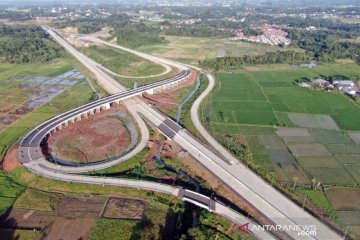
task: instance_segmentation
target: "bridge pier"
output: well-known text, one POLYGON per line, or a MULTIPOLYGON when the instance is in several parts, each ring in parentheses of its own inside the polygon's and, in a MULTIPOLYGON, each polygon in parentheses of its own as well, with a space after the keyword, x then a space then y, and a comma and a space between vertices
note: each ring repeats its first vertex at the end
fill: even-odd
POLYGON ((68 125, 70 125, 74 123, 75 122, 74 118, 70 118, 68 121, 68 125))
POLYGON ((110 106, 111 104, 111 107, 115 106, 119 106, 120 105, 120 101, 113 101, 115 102, 111 102, 110 106))
POLYGON ((81 115, 78 115, 74 117, 74 122, 78 122, 81 121, 81 115))
POLYGON ((94 111, 94 114, 101 112, 101 107, 99 106, 97 107, 95 107, 93 111, 94 111))
POLYGON ((155 93, 155 89, 150 89, 145 92, 151 95, 155 93))
POLYGON ((107 103, 104 105, 106 110, 110 109, 111 107, 110 103, 107 103))
POLYGON ((106 103, 106 104, 100 106, 100 111, 107 110, 111 108, 110 103, 106 103))

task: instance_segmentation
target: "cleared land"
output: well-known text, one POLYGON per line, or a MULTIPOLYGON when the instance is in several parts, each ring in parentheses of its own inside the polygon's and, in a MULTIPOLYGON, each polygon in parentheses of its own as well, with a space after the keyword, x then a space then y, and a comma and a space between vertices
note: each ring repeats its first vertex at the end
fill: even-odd
POLYGON ((14 229, 18 228, 23 229, 29 229, 27 230, 35 229, 40 230, 42 229, 50 223, 54 216, 52 212, 44 211, 33 210, 23 209, 12 209, 1 222, 0 225, 1 228, 9 228, 14 229))
POLYGON ((87 239, 96 220, 95 218, 77 218, 73 219, 61 217, 56 217, 43 231, 40 236, 40 239, 54 240, 63 239, 72 240, 87 239))
POLYGON ((132 126, 132 129, 127 129, 126 123, 122 122, 126 120, 130 121, 130 117, 125 113, 126 111, 124 107, 118 106, 106 111, 102 112, 89 117, 80 123, 76 123, 69 126, 58 132, 50 137, 47 142, 51 156, 54 156, 55 158, 71 162, 88 163, 104 160, 112 157, 119 156, 123 154, 136 145, 137 137, 135 126, 132 124, 127 124, 132 126), (122 118, 117 114, 126 115, 122 118), (133 136, 130 135, 130 130, 132 133, 133 136))
POLYGON ((102 216, 105 218, 123 219, 126 220, 140 220, 142 219, 146 204, 144 201, 134 199, 122 198, 116 198, 112 197, 108 199, 108 200, 102 216))
MULTIPOLYGON (((172 36, 164 36, 168 43, 144 46, 140 47, 138 50, 159 56, 176 60, 197 65, 199 60, 202 60, 206 58, 214 58, 220 56, 229 56, 258 55, 264 54, 266 52, 270 51, 283 50, 282 48, 275 46, 271 46, 239 41, 232 41, 225 39, 199 38, 172 36)), ((299 49, 288 48, 291 50, 302 51, 299 49)))
POLYGON ((97 217, 102 209, 103 206, 105 202, 105 199, 93 198, 82 198, 70 197, 68 196, 63 198, 59 206, 56 211, 57 216, 64 217, 80 218, 91 217, 97 217))
POLYGON ((356 234, 360 235, 360 189, 344 188, 331 188, 326 190, 326 195, 336 212, 339 217, 340 221, 345 225, 349 225, 351 230, 356 234))

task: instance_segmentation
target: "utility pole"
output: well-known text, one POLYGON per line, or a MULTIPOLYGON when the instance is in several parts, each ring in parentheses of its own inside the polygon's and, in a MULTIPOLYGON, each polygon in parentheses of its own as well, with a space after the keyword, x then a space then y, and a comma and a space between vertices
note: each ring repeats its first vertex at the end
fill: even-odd
POLYGON ((303 209, 305 205, 307 200, 307 195, 306 195, 304 200, 303 203, 302 207, 303 209))
POLYGON ((344 234, 343 239, 346 239, 346 236, 349 228, 349 224, 348 224, 344 234))

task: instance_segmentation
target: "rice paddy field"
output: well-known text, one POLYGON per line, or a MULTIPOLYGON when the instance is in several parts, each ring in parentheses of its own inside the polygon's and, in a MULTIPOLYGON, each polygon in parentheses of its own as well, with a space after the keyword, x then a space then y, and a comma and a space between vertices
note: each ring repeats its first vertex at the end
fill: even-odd
POLYGON ((142 76, 153 75, 158 74, 166 70, 163 67, 159 65, 140 58, 136 56, 112 47, 104 46, 100 45, 98 46, 97 45, 79 49, 94 60, 102 64, 107 67, 111 70, 119 74, 131 76, 142 76))
MULTIPOLYGON (((234 72, 221 72, 217 74, 218 82, 216 89, 208 99, 201 113, 205 123, 213 133, 223 133, 241 137, 249 148, 256 162, 268 170, 274 172, 281 183, 287 187, 301 186, 307 188, 319 183, 326 189, 338 188, 355 189, 359 190, 360 182, 360 104, 339 93, 319 91, 301 88, 295 84, 295 80, 305 78, 313 78, 321 76, 343 75, 352 79, 360 79, 360 66, 355 64, 325 64, 312 68, 308 68, 277 65, 239 69, 234 72)), ((360 217, 358 209, 351 208, 351 212, 334 207, 338 219, 344 224, 348 222, 352 224, 354 232, 358 232, 360 217)), ((333 190, 323 196, 330 206, 334 198, 346 200, 340 190, 333 190)))
POLYGON ((256 68, 252 71, 248 69, 229 73, 225 72, 218 73, 218 86, 208 102, 203 113, 203 118, 213 132, 240 135, 245 137, 247 144, 254 156, 264 167, 276 172, 280 181, 286 184, 296 184, 310 185, 314 179, 325 185, 351 186, 360 184, 359 180, 360 148, 359 142, 360 132, 360 105, 342 94, 326 92, 301 88, 294 84, 296 79, 335 75, 342 75, 352 78, 358 78, 360 74, 360 67, 355 64, 329 64, 318 66, 312 69, 299 67, 285 67, 281 64, 281 69, 277 71, 277 65, 273 65, 273 70, 267 69, 263 71, 256 68))

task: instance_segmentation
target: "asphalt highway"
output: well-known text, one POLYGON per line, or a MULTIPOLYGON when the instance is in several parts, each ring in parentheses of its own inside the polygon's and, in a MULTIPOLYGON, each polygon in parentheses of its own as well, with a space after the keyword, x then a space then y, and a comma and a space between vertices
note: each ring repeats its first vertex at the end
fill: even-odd
MULTIPOLYGON (((289 227, 284 230, 290 239, 341 239, 341 237, 324 224, 292 202, 279 192, 238 161, 212 138, 202 126, 200 121, 196 122, 198 120, 197 109, 205 95, 211 91, 215 81, 209 73, 208 76, 210 82, 209 86, 197 101, 199 103, 192 110, 192 118, 195 125, 209 142, 211 146, 221 153, 226 159, 222 159, 214 153, 197 139, 190 134, 175 123, 165 117, 161 114, 142 102, 137 101, 137 111, 161 130, 163 133, 176 142, 187 151, 218 178, 238 194, 244 198, 266 217, 272 221, 274 225, 285 227, 289 227), (301 229, 287 230, 290 227, 306 227, 309 226, 315 226, 316 230, 316 235, 302 235, 301 229), (227 162, 233 163, 230 166, 227 162)), ((102 79, 100 85, 115 88, 114 83, 109 76, 104 77, 105 73, 97 73, 96 63, 84 56, 77 53, 72 54, 84 63, 91 65, 88 69, 93 69, 95 75, 99 75, 102 79)), ((32 146, 32 141, 26 138, 25 142, 28 149, 28 155, 31 160, 24 166, 41 168, 38 162, 42 160, 40 156, 32 146)), ((148 54, 138 54, 147 59, 156 59, 155 63, 160 61, 158 57, 149 57, 148 54)), ((64 174, 61 180, 66 181, 70 178, 69 174, 64 174)), ((168 61, 169 65, 174 66, 174 61, 168 61)), ((40 140, 35 133, 35 142, 40 140)), ((168 60, 162 59, 161 62, 165 64, 168 60)), ((120 91, 120 88, 116 88, 114 92, 120 91)), ((182 69, 186 69, 186 66, 182 65, 182 69)), ((131 50, 132 54, 137 51, 131 50)), ((179 62, 175 64, 181 65, 179 62)), ((124 50, 127 49, 120 47, 124 50)))
POLYGON ((150 84, 126 91, 104 98, 98 100, 82 106, 57 116, 44 123, 37 127, 26 136, 21 143, 21 147, 38 147, 45 136, 60 123, 67 119, 78 116, 80 114, 93 109, 99 106, 117 101, 126 99, 142 93, 148 90, 160 87, 167 84, 175 82, 181 80, 190 75, 190 71, 183 70, 177 75, 168 79, 167 79, 150 84))

